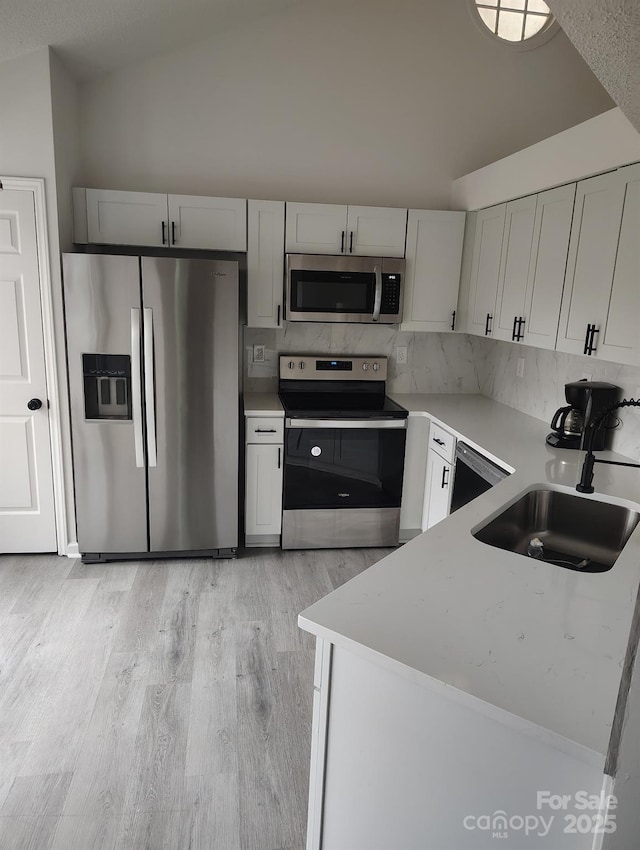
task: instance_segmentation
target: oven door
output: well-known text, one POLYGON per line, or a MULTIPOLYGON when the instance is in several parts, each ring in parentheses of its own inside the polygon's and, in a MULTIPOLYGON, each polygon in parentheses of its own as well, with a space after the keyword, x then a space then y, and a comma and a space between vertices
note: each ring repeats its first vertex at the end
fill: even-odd
POLYGON ((285 435, 282 549, 390 546, 398 545, 406 431, 406 420, 353 420, 287 420, 285 435))
POLYGON ((302 420, 290 419, 285 434, 284 469, 284 509, 345 508, 399 508, 401 500, 406 434, 406 420, 302 420))

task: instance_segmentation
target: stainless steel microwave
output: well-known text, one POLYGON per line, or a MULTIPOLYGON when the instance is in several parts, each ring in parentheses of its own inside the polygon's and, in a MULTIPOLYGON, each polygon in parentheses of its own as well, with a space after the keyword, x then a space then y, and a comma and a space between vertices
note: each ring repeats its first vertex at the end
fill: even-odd
POLYGON ((401 322, 403 298, 404 259, 367 257, 320 255, 288 254, 286 258, 286 283, 285 318, 290 321, 343 322, 392 324, 401 322))

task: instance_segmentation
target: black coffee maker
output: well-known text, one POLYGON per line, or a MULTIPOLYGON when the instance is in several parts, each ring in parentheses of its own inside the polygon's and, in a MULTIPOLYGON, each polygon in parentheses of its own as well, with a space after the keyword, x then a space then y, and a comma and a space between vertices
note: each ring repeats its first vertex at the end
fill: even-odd
MULTIPOLYGON (((546 441, 549 445, 560 448, 582 449, 586 430, 591 422, 609 406, 620 399, 621 387, 604 382, 595 382, 583 380, 565 384, 565 396, 569 406, 557 409, 551 421, 552 432, 547 436, 546 441)), ((596 434, 593 446, 593 450, 602 450, 605 446, 611 425, 605 422, 596 434)))

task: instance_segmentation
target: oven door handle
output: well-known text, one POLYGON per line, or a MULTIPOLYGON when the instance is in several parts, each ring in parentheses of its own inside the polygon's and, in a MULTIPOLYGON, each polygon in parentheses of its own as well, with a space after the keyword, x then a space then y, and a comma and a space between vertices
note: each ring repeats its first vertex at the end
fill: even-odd
POLYGON ((287 418, 285 424, 287 428, 312 429, 406 429, 407 419, 402 419, 374 420, 368 419, 358 420, 334 419, 305 419, 287 418))
POLYGON ((372 315, 372 320, 375 322, 379 321, 381 309, 382 293, 382 278, 380 265, 376 263, 373 268, 375 279, 375 288, 374 307, 372 315))

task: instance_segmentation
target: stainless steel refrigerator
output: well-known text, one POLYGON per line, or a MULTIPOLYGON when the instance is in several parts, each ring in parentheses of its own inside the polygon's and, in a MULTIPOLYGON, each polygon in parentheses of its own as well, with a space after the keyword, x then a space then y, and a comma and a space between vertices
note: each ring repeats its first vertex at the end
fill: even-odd
POLYGON ((155 257, 84 254, 63 255, 65 311, 71 404, 74 471, 79 549, 85 561, 107 560, 132 555, 153 557, 175 552, 234 557, 238 540, 239 297, 237 262, 155 257))

